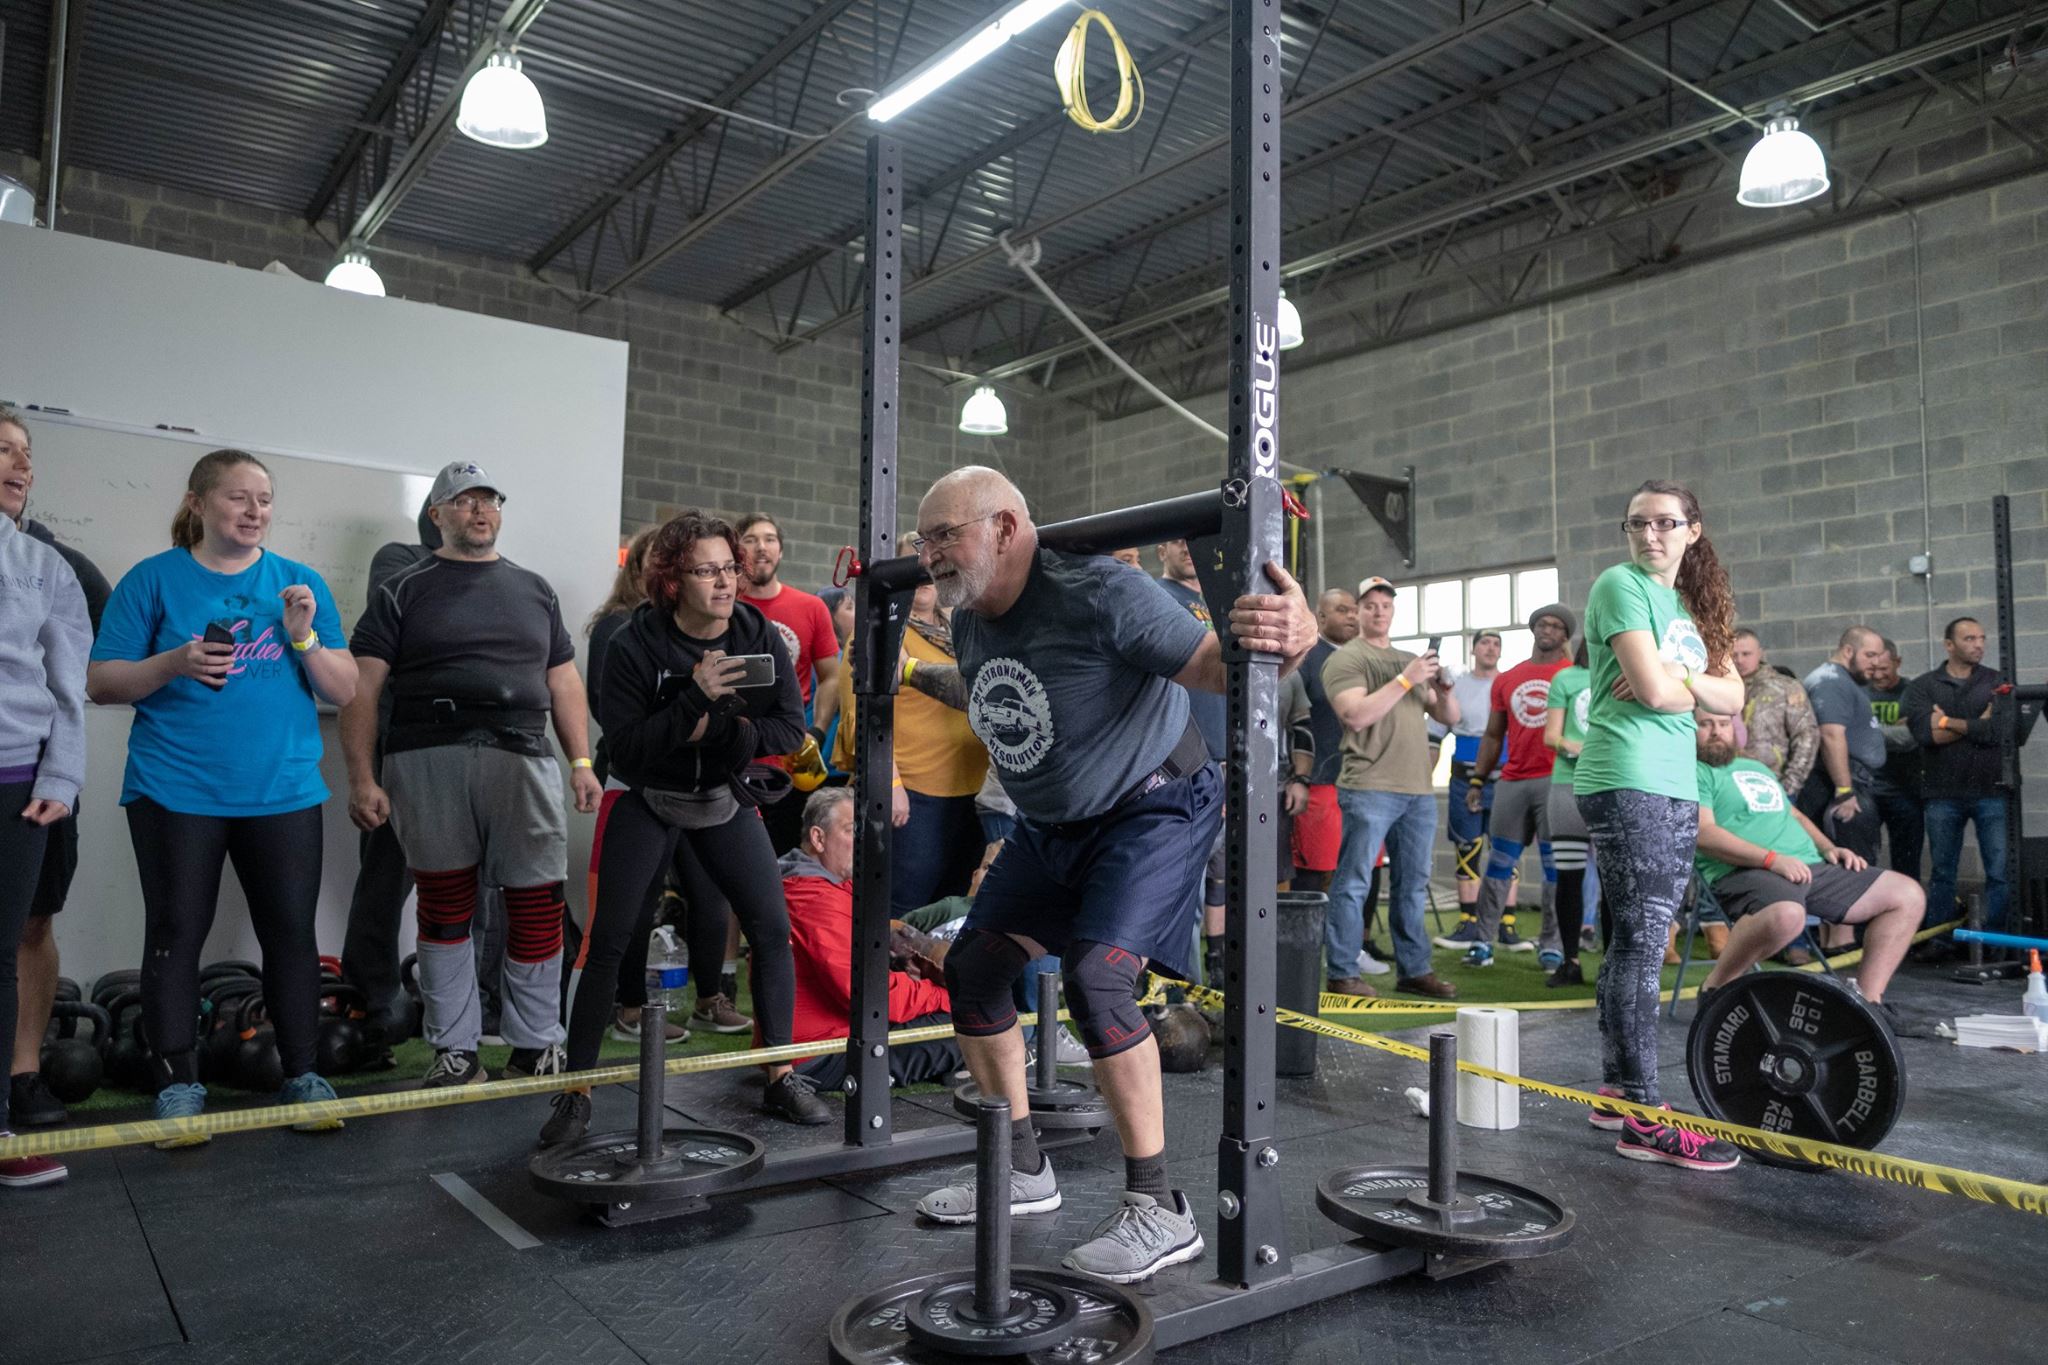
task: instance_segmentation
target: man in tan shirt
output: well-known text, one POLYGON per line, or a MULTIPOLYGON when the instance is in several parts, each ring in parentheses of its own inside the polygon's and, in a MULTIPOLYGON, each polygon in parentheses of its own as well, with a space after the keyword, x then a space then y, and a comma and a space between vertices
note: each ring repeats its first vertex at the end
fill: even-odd
POLYGON ((1322 684, 1343 727, 1342 764, 1336 784, 1343 825, 1342 848, 1330 888, 1326 936, 1326 963, 1331 991, 1356 995, 1375 994, 1359 977, 1359 955, 1363 945, 1363 896, 1382 842, 1390 859, 1391 894, 1388 917, 1396 952, 1396 992, 1442 999, 1455 998, 1456 988, 1434 976, 1424 914, 1438 807, 1431 780, 1427 720, 1454 727, 1461 714, 1433 651, 1420 656, 1392 648, 1389 639, 1394 607, 1394 586, 1382 577, 1362 583, 1358 607, 1359 636, 1333 653, 1324 665, 1322 684))

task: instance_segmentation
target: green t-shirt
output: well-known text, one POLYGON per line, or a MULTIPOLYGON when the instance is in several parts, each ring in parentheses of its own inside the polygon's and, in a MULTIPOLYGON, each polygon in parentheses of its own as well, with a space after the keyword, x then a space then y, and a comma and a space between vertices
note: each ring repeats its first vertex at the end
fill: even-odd
MULTIPOLYGON (((1704 810, 1710 810, 1715 823, 1738 837, 1767 850, 1808 865, 1822 861, 1817 846, 1795 818, 1780 780, 1763 763, 1737 756, 1728 766, 1719 768, 1696 762, 1699 802, 1704 810)), ((1737 869, 1698 852, 1694 861, 1701 875, 1711 884, 1737 869)))
POLYGON ((1585 623, 1591 677, 1588 733, 1574 772, 1574 791, 1583 794, 1619 789, 1638 790, 1680 800, 1697 800, 1695 729, 1692 712, 1666 715, 1634 701, 1618 701, 1611 693, 1622 672, 1609 643, 1618 633, 1646 630, 1657 643, 1659 659, 1704 670, 1707 662, 1704 644, 1677 593, 1629 562, 1604 570, 1589 593, 1585 623))
MULTIPOLYGON (((1564 712, 1562 736, 1567 743, 1583 744, 1586 737, 1590 703, 1590 671, 1584 668, 1572 666, 1559 672, 1551 680, 1546 710, 1564 712)), ((1552 775, 1553 786, 1574 786, 1575 760, 1561 748, 1556 754, 1552 775)))
MULTIPOLYGON (((1380 791, 1408 795, 1430 795, 1432 788, 1426 716, 1422 701, 1426 689, 1419 687, 1407 692, 1382 719, 1360 732, 1345 728, 1340 745, 1343 757, 1337 785, 1342 788, 1380 791)), ((1323 683, 1326 695, 1333 699, 1349 689, 1363 687, 1369 694, 1390 683, 1417 655, 1389 647, 1373 646, 1360 637, 1335 650, 1324 664, 1323 683)))

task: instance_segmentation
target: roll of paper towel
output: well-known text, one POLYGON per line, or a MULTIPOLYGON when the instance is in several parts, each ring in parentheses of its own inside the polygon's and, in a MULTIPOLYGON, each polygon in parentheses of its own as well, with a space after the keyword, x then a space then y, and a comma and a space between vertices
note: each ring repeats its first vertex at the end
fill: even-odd
MULTIPOLYGON (((1500 1071, 1519 1074, 1518 1016, 1515 1010, 1473 1006, 1457 1010, 1458 1058, 1500 1071)), ((1465 1126, 1495 1130, 1515 1129, 1519 1123, 1519 1089, 1512 1085, 1460 1072, 1458 1079, 1458 1121, 1465 1126)))

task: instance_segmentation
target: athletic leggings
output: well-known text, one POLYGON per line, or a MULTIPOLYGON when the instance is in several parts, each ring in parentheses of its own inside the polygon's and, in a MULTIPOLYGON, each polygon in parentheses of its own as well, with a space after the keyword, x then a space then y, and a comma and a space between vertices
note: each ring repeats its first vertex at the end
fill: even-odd
MULTIPOLYGON (((757 1044, 772 1047, 790 1043, 795 989, 788 914, 775 855, 765 825, 752 809, 743 809, 721 826, 681 831, 660 822, 636 790, 616 802, 607 824, 595 908, 586 936, 583 971, 571 1006, 568 1051, 572 1071, 594 1066, 613 1007, 617 974, 630 940, 651 933, 655 900, 648 890, 671 860, 679 839, 687 842, 695 860, 678 865, 687 898, 694 905, 720 894, 731 906, 749 946, 757 1044)), ((703 972, 705 962, 723 966, 723 937, 714 950, 692 942, 692 972, 703 972)))
MULTIPOLYGON (((697 889, 697 893, 687 893, 683 940, 692 969, 696 998, 702 1002, 720 993, 719 973, 706 969, 700 977, 698 964, 723 963, 731 911, 723 895, 704 872, 687 840, 676 840, 672 868, 678 887, 697 889)), ((663 887, 659 877, 646 888, 648 932, 630 935, 616 973, 615 1002, 620 1007, 638 1009, 647 1005, 646 974, 650 934, 658 916, 663 887)), ((606 792, 595 829, 586 899, 585 920, 596 912, 605 833, 612 811, 626 792, 615 789, 606 792)), ((567 1015, 567 997, 585 966, 585 922, 574 920, 570 910, 571 968, 563 973, 564 1019, 567 1015)))
MULTIPOLYGON (((17 995, 16 952, 32 906, 40 878, 49 828, 20 818, 32 796, 34 783, 32 779, 0 784, 0 1050, 0 1057, 12 1058, 16 1026, 17 995)), ((8 1098, 0 1094, 0 1132, 9 1127, 8 1098)))
POLYGON ((1698 804, 1641 791, 1621 789, 1576 795, 1578 808, 1592 837, 1605 902, 1612 910, 1611 938, 1597 986, 1604 1083, 1619 1089, 1625 1098, 1648 1105, 1661 1103, 1658 1072, 1658 1017, 1661 969, 1671 924, 1690 874, 1698 824, 1698 804))
POLYGON ((1580 929, 1584 916, 1584 878, 1590 851, 1590 842, 1578 811, 1572 787, 1553 776, 1547 808, 1551 835, 1550 843, 1557 884, 1555 919, 1564 961, 1577 962, 1580 946, 1580 929))
POLYGON ((323 829, 320 805, 268 816, 226 817, 179 813, 142 796, 126 807, 145 907, 145 932, 141 984, 145 1039, 158 1058, 158 1085, 199 1081, 195 1045, 199 960, 215 917, 224 859, 233 863, 262 952, 264 998, 286 1078, 314 1071, 320 974, 314 924, 322 869, 323 829))

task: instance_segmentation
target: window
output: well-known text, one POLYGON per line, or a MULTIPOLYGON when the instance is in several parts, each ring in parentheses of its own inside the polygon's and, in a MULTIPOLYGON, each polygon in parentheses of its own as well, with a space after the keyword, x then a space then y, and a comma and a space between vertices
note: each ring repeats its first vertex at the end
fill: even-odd
MULTIPOLYGON (((1555 566, 1535 566, 1470 576, 1435 579, 1397 589, 1391 637, 1393 647, 1421 653, 1432 635, 1441 636, 1440 659, 1456 674, 1468 667, 1472 635, 1483 630, 1496 631, 1503 641, 1499 668, 1503 671, 1527 660, 1533 651, 1532 636, 1524 623, 1531 612, 1559 599, 1559 576, 1555 566)), ((1447 784, 1452 745, 1444 744, 1435 775, 1436 786, 1447 784)))

